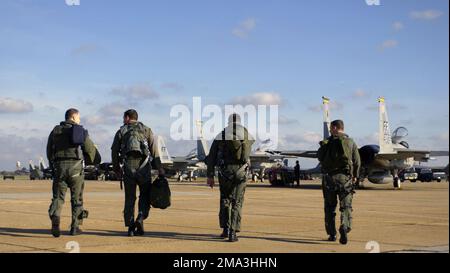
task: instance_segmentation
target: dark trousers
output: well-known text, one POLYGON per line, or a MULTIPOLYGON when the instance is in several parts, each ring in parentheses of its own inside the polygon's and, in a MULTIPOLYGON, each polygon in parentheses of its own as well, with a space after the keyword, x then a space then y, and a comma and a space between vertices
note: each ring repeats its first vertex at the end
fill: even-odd
POLYGON ((322 185, 324 200, 325 224, 326 231, 328 235, 336 235, 335 219, 337 206, 339 200, 339 209, 341 213, 341 225, 348 233, 352 227, 352 214, 353 184, 349 175, 341 174, 337 174, 335 175, 324 175, 322 185))
POLYGON ((55 171, 52 188, 52 200, 49 209, 49 217, 51 218, 54 216, 60 217, 64 202, 67 189, 70 189, 71 197, 72 220, 71 227, 77 227, 82 224, 83 220, 82 216, 83 212, 84 171, 81 160, 66 160, 62 161, 54 162, 54 171, 55 171))
POLYGON ((144 218, 142 219, 147 219, 149 215, 150 209, 150 202, 149 198, 150 192, 150 182, 139 185, 135 179, 124 176, 124 181, 125 197, 124 212, 124 218, 125 226, 130 226, 134 224, 135 216, 135 208, 137 188, 139 188, 138 213, 144 218))
POLYGON ((138 215, 142 216, 144 220, 148 218, 150 210, 150 201, 151 179, 149 164, 143 173, 147 173, 144 177, 143 181, 138 181, 135 174, 133 175, 132 171, 138 170, 142 163, 144 159, 142 158, 128 158, 126 161, 126 167, 124 167, 124 185, 125 193, 124 214, 124 218, 125 226, 129 227, 133 225, 135 221, 135 208, 137 188, 139 188, 138 215))
POLYGON ((219 173, 220 197, 220 201, 219 222, 221 228, 227 228, 239 232, 241 228, 242 211, 246 186, 246 174, 239 165, 234 166, 229 166, 224 170, 223 175, 219 173))

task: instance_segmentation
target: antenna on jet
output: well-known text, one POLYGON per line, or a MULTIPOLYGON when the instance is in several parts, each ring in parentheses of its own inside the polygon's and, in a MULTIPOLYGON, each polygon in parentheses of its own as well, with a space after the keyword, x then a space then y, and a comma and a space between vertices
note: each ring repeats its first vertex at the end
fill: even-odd
POLYGON ((203 122, 204 121, 198 120, 197 119, 196 124, 199 134, 200 138, 204 137, 203 136, 203 130, 202 126, 203 122))
POLYGON ((327 139, 330 135, 330 125, 331 121, 330 120, 329 109, 329 105, 330 99, 324 96, 322 96, 323 108, 324 113, 323 120, 323 139, 327 139))
POLYGON ((29 160, 29 166, 30 170, 34 170, 35 168, 35 167, 32 160, 29 160))

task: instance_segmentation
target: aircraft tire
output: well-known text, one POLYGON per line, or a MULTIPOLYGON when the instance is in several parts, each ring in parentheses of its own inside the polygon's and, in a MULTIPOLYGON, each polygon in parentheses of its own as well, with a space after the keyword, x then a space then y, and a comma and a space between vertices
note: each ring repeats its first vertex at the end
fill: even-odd
POLYGON ((398 178, 394 178, 394 182, 393 183, 394 188, 399 189, 401 188, 401 183, 399 178, 397 177, 398 178))

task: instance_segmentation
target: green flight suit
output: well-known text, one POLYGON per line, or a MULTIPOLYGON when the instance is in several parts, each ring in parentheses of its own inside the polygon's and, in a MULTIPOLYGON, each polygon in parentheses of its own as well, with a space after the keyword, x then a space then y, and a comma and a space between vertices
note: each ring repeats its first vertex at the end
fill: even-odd
MULTIPOLYGON (((136 178, 133 172, 139 169, 143 164, 146 158, 140 155, 123 155, 121 150, 122 148, 122 128, 127 125, 122 126, 116 133, 111 149, 112 153, 112 161, 113 167, 116 171, 120 169, 120 164, 124 164, 123 171, 123 176, 125 195, 124 210, 123 210, 125 227, 129 227, 133 225, 135 221, 135 209, 137 186, 139 188, 138 215, 141 215, 144 220, 148 218, 150 210, 150 193, 152 180, 151 173, 152 166, 155 169, 161 169, 161 162, 159 153, 155 139, 152 130, 141 123, 140 123, 143 127, 143 133, 147 142, 150 156, 150 160, 140 172, 147 174, 143 178, 143 182, 136 178)), ((138 126, 138 122, 132 122, 129 126, 138 126)))
MULTIPOLYGON (((212 179, 215 175, 215 167, 218 167, 220 194, 219 225, 223 229, 233 230, 238 233, 241 229, 242 210, 246 186, 247 174, 249 166, 249 162, 245 163, 245 164, 234 162, 223 157, 224 142, 227 138, 223 139, 223 132, 216 137, 211 146, 207 160, 207 176, 212 179)), ((227 128, 234 127, 241 127, 242 131, 245 132, 244 136, 241 134, 240 138, 243 139, 248 151, 250 151, 254 141, 248 133, 247 129, 239 124, 235 123, 230 125, 223 130, 228 131, 227 128)), ((233 129, 228 130, 233 132, 233 129)))
POLYGON ((223 171, 219 173, 220 200, 219 221, 220 227, 239 232, 241 228, 242 209, 244 200, 244 196, 246 188, 246 173, 240 165, 228 165, 223 171), (223 174, 227 172, 227 175, 223 174))
POLYGON ((97 164, 99 164, 101 159, 99 154, 94 144, 89 137, 86 130, 86 136, 83 144, 79 146, 71 143, 71 127, 75 124, 69 121, 60 123, 49 135, 47 146, 47 157, 53 169, 52 201, 49 208, 49 217, 52 218, 54 216, 60 217, 62 208, 65 200, 65 195, 69 187, 71 194, 72 221, 71 226, 75 228, 82 224, 83 220, 86 216, 86 212, 83 207, 84 174, 83 165, 83 160, 97 164))
MULTIPOLYGON (((346 135, 342 136, 346 138, 345 145, 348 145, 347 149, 351 152, 350 158, 351 166, 336 170, 330 173, 324 172, 322 183, 322 188, 324 200, 325 228, 328 235, 336 235, 336 228, 335 224, 336 210, 339 201, 339 209, 341 213, 341 227, 350 232, 352 228, 352 203, 354 191, 354 185, 353 187, 352 177, 359 177, 359 171, 361 164, 358 148, 354 141, 346 135)), ((336 137, 331 136, 328 140, 336 139, 336 137)))

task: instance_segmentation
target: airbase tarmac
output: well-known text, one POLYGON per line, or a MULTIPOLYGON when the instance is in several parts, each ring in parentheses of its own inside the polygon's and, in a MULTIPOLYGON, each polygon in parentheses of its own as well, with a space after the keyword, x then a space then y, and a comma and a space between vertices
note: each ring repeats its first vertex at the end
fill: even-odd
MULTIPOLYGON (((86 181, 84 199, 85 208, 89 210, 89 216, 82 227, 84 234, 75 237, 68 235, 70 220, 70 191, 66 195, 66 202, 63 210, 61 227, 63 231, 61 238, 53 238, 49 231, 50 223, 47 212, 51 197, 51 181, 0 180, 0 252, 68 252, 76 250, 82 253, 100 252, 201 253, 237 253, 248 252, 252 253, 353 252, 449 252, 449 187, 447 182, 419 183, 404 182, 401 190, 394 190, 392 185, 375 185, 365 181, 365 189, 357 190, 353 204, 353 229, 349 236, 350 242, 346 245, 341 245, 337 242, 328 242, 324 229, 323 201, 320 181, 302 181, 300 188, 273 188, 267 183, 248 183, 244 204, 242 230, 239 234, 240 242, 230 243, 219 237, 221 231, 218 225, 219 189, 207 187, 203 178, 193 183, 171 182, 172 206, 166 210, 152 209, 150 217, 145 223, 146 234, 142 237, 127 237, 122 218, 124 194, 120 189, 118 182, 86 181)), ((336 218, 339 225, 339 210, 336 218)))

